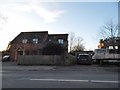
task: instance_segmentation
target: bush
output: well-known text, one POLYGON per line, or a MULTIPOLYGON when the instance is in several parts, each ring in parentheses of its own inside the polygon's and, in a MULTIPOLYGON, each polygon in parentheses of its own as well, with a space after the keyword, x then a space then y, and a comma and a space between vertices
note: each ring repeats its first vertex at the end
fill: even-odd
POLYGON ((64 65, 74 65, 75 63, 75 56, 69 54, 65 54, 64 59, 64 65))

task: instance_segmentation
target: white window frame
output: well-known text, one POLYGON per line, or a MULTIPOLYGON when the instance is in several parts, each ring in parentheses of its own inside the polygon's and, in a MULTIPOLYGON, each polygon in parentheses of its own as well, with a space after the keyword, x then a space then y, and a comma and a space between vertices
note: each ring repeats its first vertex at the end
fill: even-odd
POLYGON ((26 44, 28 41, 27 39, 24 39, 23 38, 22 43, 26 44))
POLYGON ((33 42, 34 44, 38 44, 38 39, 37 38, 33 38, 33 42))
POLYGON ((58 43, 60 44, 64 44, 64 39, 58 39, 58 43))

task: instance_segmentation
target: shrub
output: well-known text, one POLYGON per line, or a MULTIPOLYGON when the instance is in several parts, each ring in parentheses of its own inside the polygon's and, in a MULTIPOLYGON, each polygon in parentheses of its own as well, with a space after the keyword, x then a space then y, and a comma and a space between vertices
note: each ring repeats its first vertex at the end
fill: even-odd
POLYGON ((75 56, 69 54, 65 54, 64 59, 64 65, 74 65, 75 63, 75 56))

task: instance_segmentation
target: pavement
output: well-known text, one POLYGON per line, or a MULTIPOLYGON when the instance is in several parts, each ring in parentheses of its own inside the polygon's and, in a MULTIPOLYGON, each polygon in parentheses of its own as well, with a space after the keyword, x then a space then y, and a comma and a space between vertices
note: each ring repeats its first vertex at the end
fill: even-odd
POLYGON ((54 68, 54 66, 29 66, 17 65, 16 62, 3 62, 2 65, 2 70, 5 71, 27 71, 32 70, 30 71, 35 71, 38 70, 36 71, 41 70, 50 70, 54 68))
POLYGON ((102 71, 109 71, 118 72, 119 68, 118 66, 112 65, 106 65, 102 66, 93 64, 95 65, 78 65, 64 66, 57 66, 53 65, 55 66, 51 65, 51 66, 46 65, 32 66, 17 65, 17 63, 15 62, 2 62, 2 70, 5 71, 34 71, 49 70, 68 70, 66 71, 70 70, 74 70, 85 71, 99 71, 97 70, 102 71))

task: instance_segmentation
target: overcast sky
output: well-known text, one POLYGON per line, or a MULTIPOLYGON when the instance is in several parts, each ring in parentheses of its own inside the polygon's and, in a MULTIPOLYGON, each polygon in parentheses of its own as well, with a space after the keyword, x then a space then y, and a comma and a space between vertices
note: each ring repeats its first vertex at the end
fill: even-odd
POLYGON ((0 26, 0 51, 3 50, 5 50, 9 42, 15 38, 20 32, 31 31, 47 31, 51 34, 61 34, 73 32, 78 36, 82 37, 84 40, 85 46, 87 49, 88 50, 92 49, 93 50, 97 47, 100 37, 98 33, 100 29, 101 26, 107 21, 112 19, 114 23, 117 23, 118 21, 118 7, 117 2, 53 2, 54 0, 51 2, 41 2, 38 0, 13 0, 9 0, 9 2, 8 2, 5 0, 0 0, 0 11, 1 15, 7 17, 7 21, 6 22, 2 21, 4 20, 0 21, 2 28, 0 26))

